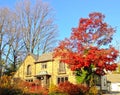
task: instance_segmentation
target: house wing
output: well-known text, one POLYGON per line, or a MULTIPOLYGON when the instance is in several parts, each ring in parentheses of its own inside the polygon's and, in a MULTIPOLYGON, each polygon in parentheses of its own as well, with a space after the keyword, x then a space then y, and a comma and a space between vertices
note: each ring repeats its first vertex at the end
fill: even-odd
POLYGON ((23 71, 25 69, 21 70, 21 68, 23 68, 26 63, 34 64, 37 58, 37 57, 34 55, 33 54, 27 54, 27 56, 24 58, 23 62, 19 66, 14 75, 13 75, 13 78, 20 77, 20 75, 18 75, 18 72, 22 74, 23 71), (21 72, 22 71, 22 72, 21 72))

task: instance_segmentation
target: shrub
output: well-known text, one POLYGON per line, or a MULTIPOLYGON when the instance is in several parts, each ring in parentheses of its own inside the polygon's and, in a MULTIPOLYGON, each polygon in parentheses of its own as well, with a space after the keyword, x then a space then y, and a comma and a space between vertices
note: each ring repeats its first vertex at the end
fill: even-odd
POLYGON ((83 84, 77 84, 77 85, 80 90, 80 92, 84 93, 84 94, 88 92, 89 91, 89 87, 87 85, 83 84))
POLYGON ((2 88, 6 87, 4 88, 11 88, 11 76, 10 76, 5 75, 1 77, 0 80, 0 87, 2 88))
POLYGON ((28 82, 20 80, 18 81, 20 82, 14 83, 15 85, 14 84, 15 88, 21 89, 23 92, 24 93, 30 95, 48 95, 48 90, 47 89, 42 87, 39 85, 37 85, 33 82, 28 82))
POLYGON ((56 90, 58 90, 56 85, 52 84, 51 84, 49 88, 49 93, 54 93, 52 94, 49 95, 55 95, 53 94, 59 91, 56 90))
POLYGON ((34 85, 29 88, 29 93, 35 93, 39 95, 48 95, 48 89, 42 87, 38 85, 34 85))
POLYGON ((23 80, 17 80, 13 82, 11 80, 11 76, 9 76, 5 75, 1 77, 0 80, 0 95, 48 95, 48 90, 47 89, 42 87, 39 85, 35 85, 35 83, 31 82, 21 81, 23 80))
POLYGON ((60 92, 67 93, 69 95, 85 95, 85 93, 90 89, 86 86, 81 84, 77 85, 73 84, 69 82, 63 82, 65 83, 60 83, 58 86, 58 91, 60 92))
POLYGON ((98 91, 99 90, 95 87, 97 86, 92 86, 89 90, 89 95, 97 95, 98 91))
POLYGON ((69 95, 61 92, 60 92, 52 92, 47 95, 69 95))
POLYGON ((11 88, 7 88, 3 87, 5 88, 0 88, 0 95, 23 95, 22 91, 19 89, 15 89, 13 88, 9 89, 11 88))

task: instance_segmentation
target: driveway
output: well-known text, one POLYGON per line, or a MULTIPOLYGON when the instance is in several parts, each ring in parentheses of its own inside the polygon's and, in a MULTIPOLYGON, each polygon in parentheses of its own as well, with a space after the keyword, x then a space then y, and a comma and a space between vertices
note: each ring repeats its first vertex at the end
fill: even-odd
POLYGON ((110 92, 112 93, 102 94, 105 95, 120 95, 120 92, 110 92))

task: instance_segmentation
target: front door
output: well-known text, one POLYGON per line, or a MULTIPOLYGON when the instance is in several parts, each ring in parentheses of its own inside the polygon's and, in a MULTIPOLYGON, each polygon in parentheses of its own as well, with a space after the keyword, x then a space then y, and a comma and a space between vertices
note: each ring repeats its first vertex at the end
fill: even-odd
POLYGON ((46 75, 45 75, 41 77, 41 84, 43 87, 47 87, 48 89, 50 81, 50 76, 46 75))
POLYGON ((50 84, 50 75, 41 75, 37 76, 37 82, 36 83, 42 86, 43 87, 44 87, 48 88, 50 84))

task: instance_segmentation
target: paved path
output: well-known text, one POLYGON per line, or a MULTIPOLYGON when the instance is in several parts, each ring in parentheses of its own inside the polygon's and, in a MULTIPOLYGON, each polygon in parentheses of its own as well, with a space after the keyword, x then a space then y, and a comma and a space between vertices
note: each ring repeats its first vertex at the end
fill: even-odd
POLYGON ((112 92, 114 93, 104 94, 102 95, 120 95, 120 93, 116 93, 112 92))

